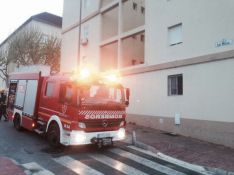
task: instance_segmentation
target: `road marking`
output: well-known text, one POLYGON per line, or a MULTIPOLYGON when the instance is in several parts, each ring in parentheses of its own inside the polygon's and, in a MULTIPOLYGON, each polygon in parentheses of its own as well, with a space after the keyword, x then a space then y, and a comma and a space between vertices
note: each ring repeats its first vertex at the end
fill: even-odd
POLYGON ((157 163, 149 160, 145 158, 139 156, 126 151, 121 150, 121 149, 116 148, 109 151, 111 151, 111 152, 119 155, 132 160, 146 166, 156 170, 163 173, 170 175, 172 174, 175 175, 185 175, 185 174, 169 168, 160 164, 157 163))
POLYGON ((55 161, 60 164, 64 166, 81 175, 102 175, 104 174, 84 164, 79 161, 72 158, 68 156, 63 156, 61 157, 52 159, 55 161))
POLYGON ((213 173, 211 173, 206 171, 204 167, 198 165, 194 165, 177 159, 171 157, 159 152, 160 153, 154 153, 150 151, 141 149, 134 146, 127 146, 132 149, 143 153, 151 156, 174 164, 188 169, 205 175, 209 175, 213 173))
POLYGON ((104 163, 104 164, 113 168, 126 174, 142 175, 146 175, 147 174, 143 172, 132 167, 125 164, 121 162, 108 157, 100 154, 92 154, 92 155, 90 154, 89 156, 98 161, 104 163))
POLYGON ((33 175, 53 175, 55 174, 45 169, 40 165, 35 162, 29 162, 31 163, 22 164, 22 165, 26 170, 27 168, 26 173, 33 175))

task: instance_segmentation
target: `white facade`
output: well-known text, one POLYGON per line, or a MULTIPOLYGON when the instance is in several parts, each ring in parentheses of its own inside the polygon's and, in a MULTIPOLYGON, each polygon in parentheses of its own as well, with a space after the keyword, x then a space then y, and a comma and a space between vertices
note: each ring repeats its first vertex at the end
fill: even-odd
POLYGON ((228 39, 233 40, 234 38, 233 33, 234 27, 233 23, 234 21, 232 9, 234 8, 234 4, 232 0, 226 0, 222 3, 218 0, 208 1, 210 0, 195 0, 197 1, 187 0, 146 0, 146 48, 146 53, 147 61, 149 65, 168 62, 180 59, 185 59, 204 55, 211 54, 234 49, 234 44, 223 47, 216 47, 216 43, 224 39, 228 39), (174 47, 169 47, 168 38, 168 27, 173 26, 182 22, 182 43, 174 47))
POLYGON ((217 0, 210 1, 206 0, 129 0, 125 1, 119 0, 84 0, 82 2, 73 0, 64 2, 64 7, 62 35, 62 54, 61 71, 70 72, 85 64, 92 64, 97 70, 119 69, 123 75, 123 84, 131 89, 130 105, 128 109, 128 120, 146 126, 197 138, 229 146, 234 147, 234 97, 234 19, 233 14, 234 2, 230 0, 223 1, 217 0), (181 86, 176 88, 182 88, 182 94, 169 95, 169 80, 171 75, 182 75, 182 81, 181 86), (82 15, 80 19, 80 6, 82 15), (81 33, 78 32, 81 25, 81 33), (175 124, 175 118, 179 124, 175 124))
MULTIPOLYGON (((56 17, 55 21, 53 18, 52 22, 50 21, 51 17, 54 17, 54 15, 45 12, 34 16, 33 16, 30 18, 24 23, 14 32, 4 41, 0 44, 0 49, 6 49, 7 51, 8 47, 9 41, 15 36, 19 35, 20 33, 21 32, 32 29, 34 29, 41 32, 45 38, 45 39, 50 36, 55 37, 61 39, 61 26, 57 23, 58 21, 56 20, 60 20, 61 22, 61 17, 56 16, 56 17)), ((8 66, 8 72, 9 74, 12 72, 19 71, 16 64, 14 63, 10 63, 8 66)), ((5 87, 6 89, 6 85, 5 81, 0 78, 0 88, 4 89, 5 87)), ((42 67, 40 66, 37 68, 39 69, 42 67)), ((26 71, 26 69, 30 70, 27 68, 25 68, 26 71)))

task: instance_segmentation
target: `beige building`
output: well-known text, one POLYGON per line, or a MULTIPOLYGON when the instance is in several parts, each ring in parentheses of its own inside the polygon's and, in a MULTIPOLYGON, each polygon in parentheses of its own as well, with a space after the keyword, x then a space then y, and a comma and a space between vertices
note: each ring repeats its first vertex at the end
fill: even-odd
MULTIPOLYGON (((44 12, 43 13, 37 14, 33 16, 32 16, 20 26, 10 35, 0 44, 0 50, 3 51, 7 50, 9 46, 9 41, 14 37, 20 34, 20 32, 27 31, 25 30, 35 29, 39 31, 43 34, 43 40, 45 40, 50 36, 61 38, 62 22, 62 18, 56 15, 50 13, 44 12)), ((18 69, 16 64, 14 63, 10 63, 8 69, 8 73, 9 73, 23 69, 24 68, 20 68, 18 69)), ((1 89, 5 88, 6 84, 4 80, 1 77, 0 80, 0 87, 1 89)), ((39 69, 43 70, 46 68, 42 66, 38 66, 36 69, 34 65, 33 69, 35 70, 39 69)), ((29 72, 29 67, 28 70, 29 72)))
POLYGON ((227 0, 220 2, 220 0, 126 0, 70 0, 64 2, 62 34, 62 53, 61 68, 62 72, 70 72, 85 64, 92 65, 98 70, 103 71, 111 69, 119 69, 123 76, 123 84, 131 89, 130 105, 128 109, 128 120, 138 124, 162 130, 168 132, 172 132, 228 146, 234 147, 234 41, 234 18, 233 14, 234 0, 227 0))

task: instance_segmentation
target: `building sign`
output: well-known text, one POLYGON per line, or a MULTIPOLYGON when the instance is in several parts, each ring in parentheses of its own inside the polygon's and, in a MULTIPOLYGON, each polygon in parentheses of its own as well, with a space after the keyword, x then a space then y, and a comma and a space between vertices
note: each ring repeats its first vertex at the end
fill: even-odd
POLYGON ((232 45, 233 44, 233 40, 229 39, 223 39, 220 41, 216 42, 215 46, 218 47, 224 47, 222 46, 232 45))

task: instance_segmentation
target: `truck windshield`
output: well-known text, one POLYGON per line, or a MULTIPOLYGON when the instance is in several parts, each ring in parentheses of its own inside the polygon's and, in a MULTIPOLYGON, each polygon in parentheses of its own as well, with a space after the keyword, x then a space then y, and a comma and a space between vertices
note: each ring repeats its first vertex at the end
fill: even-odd
POLYGON ((123 96, 124 98, 123 92, 120 88, 104 86, 105 85, 94 85, 84 88, 82 88, 80 96, 81 98, 81 104, 85 105, 92 104, 92 105, 95 104, 114 104, 118 103, 119 104, 123 102, 123 96))

